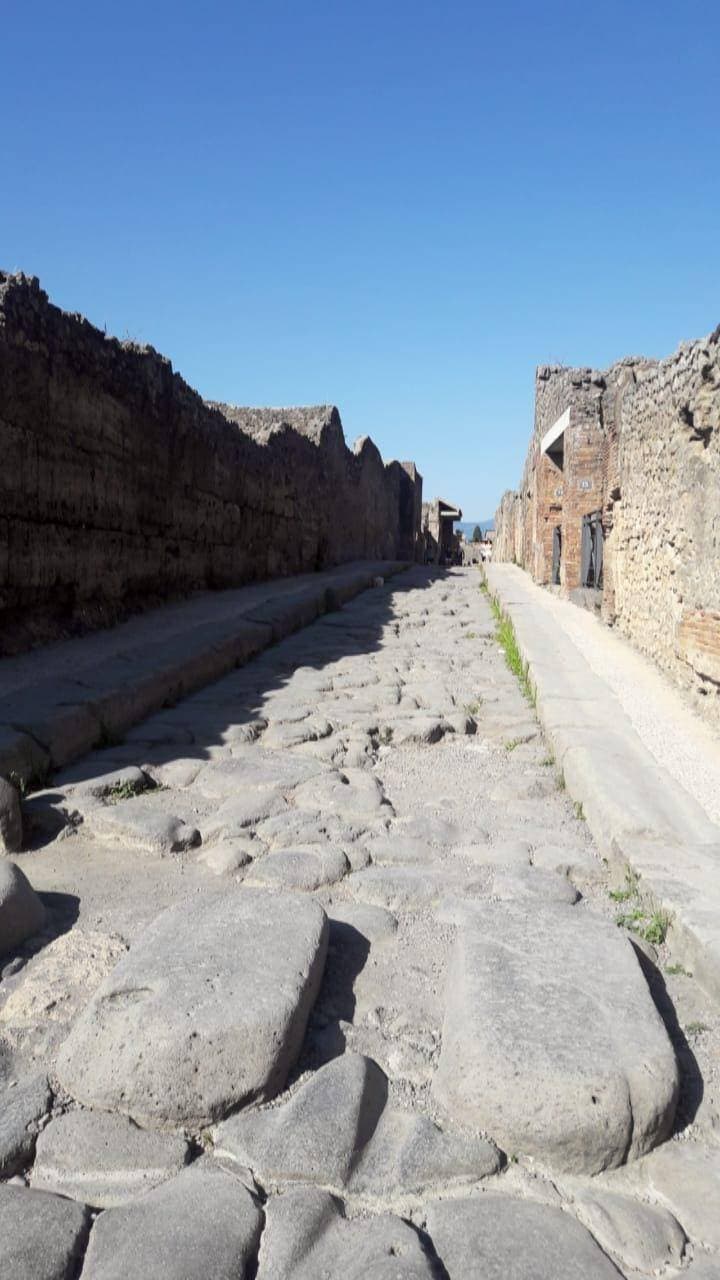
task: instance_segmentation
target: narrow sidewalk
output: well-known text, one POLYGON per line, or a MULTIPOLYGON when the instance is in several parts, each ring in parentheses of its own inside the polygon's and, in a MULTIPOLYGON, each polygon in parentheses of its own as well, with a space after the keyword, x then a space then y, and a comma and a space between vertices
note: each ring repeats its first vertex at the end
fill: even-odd
POLYGON ((165 705, 214 680, 327 611, 338 607, 372 585, 377 577, 390 578, 409 566, 398 561, 359 561, 314 574, 300 575, 213 593, 206 593, 142 613, 115 627, 0 660, 0 775, 14 775, 26 784, 45 777, 50 769, 67 764, 92 748, 120 738, 127 729, 165 705))
POLYGON ((609 860, 630 866, 640 876, 643 889, 670 916, 674 950, 686 960, 704 986, 720 994, 720 741, 690 709, 663 676, 626 642, 587 613, 541 589, 519 568, 508 565, 488 566, 488 587, 513 621, 519 645, 537 695, 537 711, 570 794, 581 807, 596 841, 609 860))

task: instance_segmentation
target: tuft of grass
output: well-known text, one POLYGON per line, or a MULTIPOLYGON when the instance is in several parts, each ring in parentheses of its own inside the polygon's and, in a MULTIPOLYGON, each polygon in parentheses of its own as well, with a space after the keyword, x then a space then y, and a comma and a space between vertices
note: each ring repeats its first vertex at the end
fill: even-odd
POLYGON ((639 891, 639 877, 638 873, 628 867, 625 872, 625 888, 607 891, 610 899, 616 902, 623 902, 637 896, 639 891))
POLYGON ((701 1034, 709 1030, 709 1027, 704 1023, 700 1021, 695 1021, 690 1023, 684 1028, 686 1035, 692 1036, 701 1034))
POLYGON ((514 738, 505 743, 504 745, 507 752, 510 753, 516 749, 522 743, 522 739, 518 738, 514 738))
POLYGON ((536 704, 536 694, 529 677, 528 665, 523 659, 519 648, 513 623, 509 615, 505 613, 496 598, 490 597, 491 607, 496 624, 496 638, 504 654, 506 664, 518 681, 522 693, 534 708, 536 704))
POLYGON ((463 632, 463 638, 467 639, 472 640, 477 638, 477 633, 471 630, 463 632))
POLYGON ((616 916, 616 925, 634 932, 642 933, 641 924, 646 918, 644 911, 638 907, 627 913, 621 913, 616 916))
POLYGON ((482 698, 478 697, 477 699, 465 705, 463 709, 465 714, 475 716, 480 712, 482 705, 482 698))
POLYGON ((563 771, 559 771, 556 777, 556 784, 557 790, 562 792, 566 790, 566 783, 563 771))
POLYGON ((543 758, 540 762, 541 767, 552 767, 555 763, 555 757, 551 754, 543 758))
POLYGON ((135 797, 145 788, 140 784, 129 780, 117 783, 106 793, 106 799, 109 804, 115 804, 121 801, 130 799, 135 797))
POLYGON ((578 821, 586 821, 583 805, 581 801, 576 801, 574 805, 574 810, 575 816, 578 821))
POLYGON ((681 963, 674 963, 667 966, 665 972, 672 976, 685 976, 690 978, 693 976, 691 971, 688 971, 681 963))
POLYGON ((669 927, 671 922, 671 918, 668 912, 661 909, 653 911, 648 923, 643 931, 643 936, 645 940, 655 945, 661 945, 665 941, 669 927))
POLYGON ((660 908, 656 908, 650 912, 641 906, 637 906, 631 911, 616 916, 616 924, 636 933, 646 941, 656 946, 661 945, 665 942, 672 918, 668 912, 660 908))

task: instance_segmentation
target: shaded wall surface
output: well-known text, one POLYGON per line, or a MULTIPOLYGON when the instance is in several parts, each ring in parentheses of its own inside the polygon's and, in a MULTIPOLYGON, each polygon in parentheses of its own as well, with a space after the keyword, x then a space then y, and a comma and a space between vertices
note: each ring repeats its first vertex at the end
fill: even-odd
POLYGON ((504 494, 496 518, 495 559, 520 563, 543 585, 552 581, 553 528, 562 530, 560 592, 570 596, 582 588, 581 541, 583 517, 599 511, 602 528, 603 581, 596 600, 602 615, 695 696, 699 707, 720 722, 720 328, 705 339, 683 345, 672 357, 658 362, 629 357, 602 373, 590 369, 542 368, 537 370, 535 425, 519 489, 504 494), (569 413, 561 459, 541 450, 542 437, 567 409, 569 413))
POLYGON ((15 652, 34 642, 117 619, 129 611, 189 592, 322 568, 357 558, 414 558, 419 534, 422 480, 412 463, 385 463, 369 438, 347 448, 337 408, 254 410, 206 404, 154 349, 111 339, 80 316, 68 314, 53 306, 34 278, 0 275, 0 653, 15 652))

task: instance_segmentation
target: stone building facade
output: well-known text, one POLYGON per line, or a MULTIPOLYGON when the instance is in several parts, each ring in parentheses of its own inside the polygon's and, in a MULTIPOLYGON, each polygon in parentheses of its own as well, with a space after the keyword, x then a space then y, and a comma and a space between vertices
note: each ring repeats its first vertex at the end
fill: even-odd
POLYGON ((539 584, 554 585, 563 595, 597 607, 604 620, 617 627, 694 695, 711 718, 720 721, 720 328, 704 340, 685 344, 668 360, 624 359, 603 373, 586 368, 540 367, 536 374, 535 424, 519 490, 503 495, 496 517, 495 560, 515 562, 528 570, 539 584))
POLYGON ((414 559, 419 552, 422 480, 413 463, 385 462, 367 437, 347 448, 338 411, 332 406, 284 410, 251 410, 205 403, 154 349, 111 339, 79 315, 66 314, 51 304, 34 277, 0 275, 0 625, 0 655, 79 629, 112 622, 129 611, 197 590, 226 587, 264 578, 319 569, 353 559, 414 559))
POLYGON ((454 523, 462 519, 462 511, 457 507, 439 498, 435 498, 431 501, 422 503, 422 513, 421 517, 422 527, 423 559, 425 563, 434 563, 442 565, 448 565, 460 562, 459 538, 454 531, 454 523))

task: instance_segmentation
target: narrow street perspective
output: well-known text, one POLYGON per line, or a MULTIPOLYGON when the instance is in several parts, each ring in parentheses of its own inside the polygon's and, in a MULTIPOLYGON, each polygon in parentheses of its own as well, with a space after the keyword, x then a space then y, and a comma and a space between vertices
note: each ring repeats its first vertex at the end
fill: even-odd
POLYGON ((717 118, 720 5, 522 3, 168 3, 81 6, 7 1, 2 12, 6 195, 0 210, 0 1280, 720 1280, 720 197, 717 118))
POLYGON ((299 1277, 596 1277, 685 1274, 709 1278, 719 1249, 717 1015, 709 998, 668 950, 664 918, 642 895, 639 880, 602 857, 543 737, 507 626, 477 569, 416 568, 384 581, 224 677, 135 725, 123 737, 58 772, 22 804, 29 845, 12 875, 37 931, 2 971, 0 1014, 5 1080, 0 1118, 3 1229, 34 1262, 14 1275, 107 1280, 127 1276, 299 1277))

